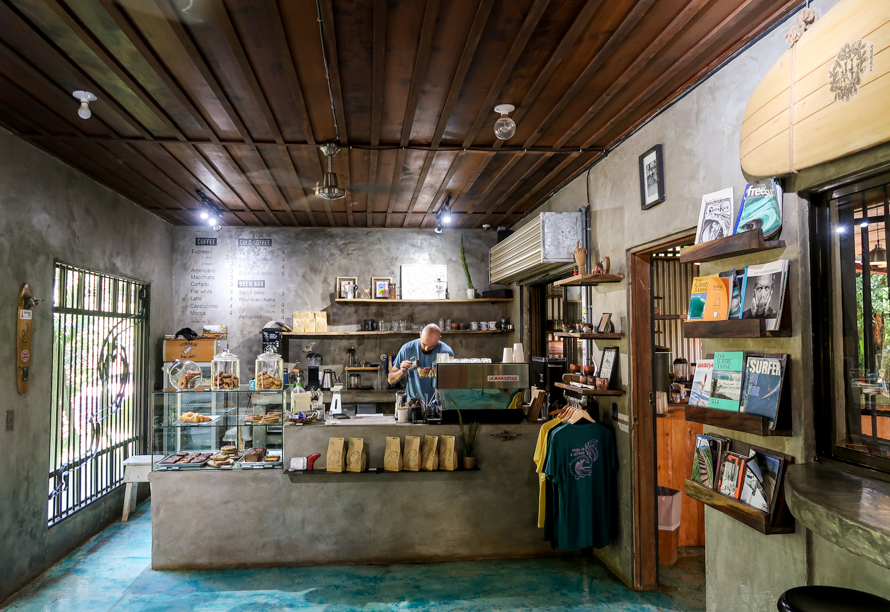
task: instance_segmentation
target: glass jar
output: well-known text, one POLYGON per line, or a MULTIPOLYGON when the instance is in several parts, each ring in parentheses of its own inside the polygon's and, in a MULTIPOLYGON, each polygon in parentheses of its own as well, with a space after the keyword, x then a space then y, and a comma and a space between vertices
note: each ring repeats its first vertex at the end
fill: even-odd
POLYGON ((211 363, 211 388, 214 390, 238 390, 240 385, 240 361, 237 355, 233 354, 227 349, 226 349, 215 355, 211 363))
POLYGON ((257 390, 277 390, 282 388, 283 374, 283 360, 281 356, 271 351, 266 352, 257 356, 255 363, 255 386, 257 390))
POLYGON ((176 359, 168 368, 167 371, 171 385, 178 391, 196 389, 202 382, 202 372, 200 367, 193 361, 176 359))

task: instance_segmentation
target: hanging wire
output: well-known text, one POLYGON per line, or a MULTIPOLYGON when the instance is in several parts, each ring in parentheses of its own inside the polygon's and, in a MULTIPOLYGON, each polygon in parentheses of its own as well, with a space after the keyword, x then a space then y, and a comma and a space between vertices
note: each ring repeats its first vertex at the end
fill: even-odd
POLYGON ((316 0, 317 18, 319 26, 321 41, 323 60, 328 88, 330 101, 337 140, 340 141, 339 127, 338 125, 331 82, 329 67, 326 53, 323 29, 323 25, 321 16, 320 1, 316 0))

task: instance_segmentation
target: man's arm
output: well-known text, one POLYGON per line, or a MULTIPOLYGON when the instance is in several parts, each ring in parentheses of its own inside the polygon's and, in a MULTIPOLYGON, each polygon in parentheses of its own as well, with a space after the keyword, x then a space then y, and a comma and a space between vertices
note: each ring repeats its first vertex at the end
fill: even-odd
POLYGON ((412 361, 404 360, 400 362, 399 366, 394 367, 388 374, 388 384, 393 385, 403 378, 406 372, 408 371, 412 364, 412 361))

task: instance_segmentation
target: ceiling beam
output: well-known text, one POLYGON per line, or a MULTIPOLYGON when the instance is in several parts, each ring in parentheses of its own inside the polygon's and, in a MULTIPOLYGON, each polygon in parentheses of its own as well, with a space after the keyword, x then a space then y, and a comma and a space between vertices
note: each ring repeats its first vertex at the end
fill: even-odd
MULTIPOLYGON (((379 146, 380 140, 383 101, 383 82, 385 71, 385 46, 386 24, 386 0, 374 0, 373 17, 372 83, 371 145, 375 147, 379 146)), ((376 185, 379 159, 379 153, 376 149, 372 149, 369 156, 369 184, 376 185)), ((367 227, 372 227, 372 218, 373 206, 376 202, 376 194, 372 192, 367 195, 366 200, 367 227)))
POLYGON ((522 174, 498 199, 493 205, 488 208, 487 215, 480 221, 484 222, 487 218, 496 214, 495 210, 499 206, 535 172, 552 156, 547 154, 543 154, 536 159, 529 168, 525 170, 522 174))
POLYGON ((522 204, 536 194, 565 168, 577 158, 580 154, 570 155, 564 159, 553 169, 549 172, 529 190, 525 190, 525 194, 521 197, 500 217, 494 223, 499 224, 509 214, 519 209, 522 204))
POLYGON ((503 179, 506 175, 523 157, 523 152, 516 152, 490 180, 481 194, 475 200, 472 206, 468 212, 473 215, 484 205, 488 196, 492 191, 503 179))

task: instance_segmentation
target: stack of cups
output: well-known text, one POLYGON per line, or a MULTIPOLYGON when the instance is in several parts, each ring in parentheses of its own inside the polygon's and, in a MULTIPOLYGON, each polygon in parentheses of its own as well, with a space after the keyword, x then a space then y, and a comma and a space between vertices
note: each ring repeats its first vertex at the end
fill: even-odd
POLYGON ((524 352, 522 343, 514 343, 512 351, 513 361, 515 363, 521 363, 525 362, 524 352))
POLYGON ((509 348, 504 348, 503 351, 502 363, 513 363, 513 349, 509 348))

